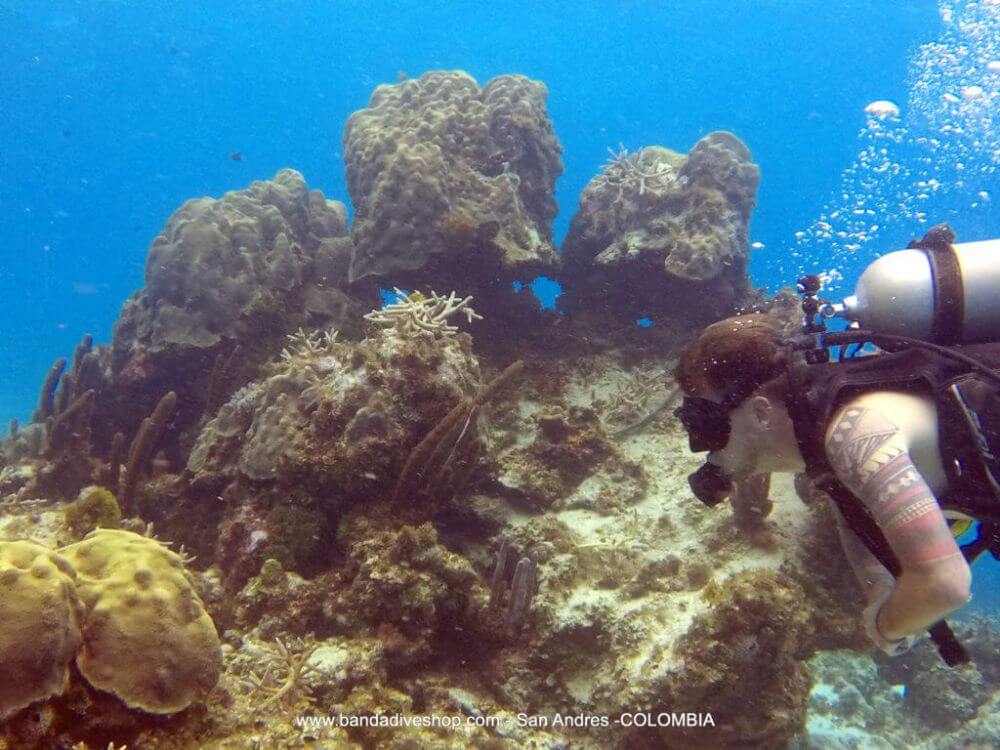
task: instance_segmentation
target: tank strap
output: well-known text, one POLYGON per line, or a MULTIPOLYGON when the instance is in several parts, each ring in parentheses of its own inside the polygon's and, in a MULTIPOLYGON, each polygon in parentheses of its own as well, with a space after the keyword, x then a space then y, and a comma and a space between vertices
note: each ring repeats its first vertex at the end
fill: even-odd
POLYGON ((924 250, 930 265, 933 290, 933 317, 932 340, 939 344, 945 345, 961 343, 963 338, 963 327, 965 310, 964 289, 961 268, 953 245, 956 235, 948 225, 943 223, 932 228, 919 240, 910 241, 908 248, 924 250))

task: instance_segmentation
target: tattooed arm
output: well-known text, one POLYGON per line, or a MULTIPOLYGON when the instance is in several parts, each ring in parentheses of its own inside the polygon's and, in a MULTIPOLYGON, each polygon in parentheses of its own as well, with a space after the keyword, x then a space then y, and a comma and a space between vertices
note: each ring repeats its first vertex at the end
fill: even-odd
POLYGON ((838 477, 867 507, 900 562, 902 573, 891 593, 877 612, 874 621, 877 634, 890 641, 918 634, 968 601, 971 576, 969 569, 951 534, 934 494, 912 459, 921 445, 926 455, 927 440, 933 440, 936 451, 936 416, 932 406, 922 399, 899 393, 874 393, 857 398, 839 410, 827 428, 825 445, 828 458, 838 477))

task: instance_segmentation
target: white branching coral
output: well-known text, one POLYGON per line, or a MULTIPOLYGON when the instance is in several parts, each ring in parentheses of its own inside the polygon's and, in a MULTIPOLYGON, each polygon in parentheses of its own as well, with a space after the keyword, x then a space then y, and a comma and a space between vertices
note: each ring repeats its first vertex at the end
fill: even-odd
POLYGON ((307 361, 332 354, 337 343, 339 331, 332 329, 325 331, 319 331, 307 332, 302 328, 287 336, 288 344, 281 352, 281 361, 287 363, 292 363, 303 360, 307 361))
POLYGON ((619 144, 619 151, 608 149, 610 157, 597 179, 605 184, 619 187, 630 186, 637 188, 639 195, 643 195, 648 187, 664 188, 671 187, 678 179, 677 169, 665 161, 646 158, 647 154, 642 150, 630 154, 623 145, 619 144))
POLYGON ((460 313, 466 316, 468 322, 482 319, 469 304, 472 299, 471 295, 459 300, 453 291, 445 298, 432 291, 430 298, 417 291, 408 294, 397 288, 393 289, 399 299, 383 308, 371 312, 364 316, 366 320, 384 327, 394 328, 403 334, 410 335, 427 334, 433 336, 449 336, 459 331, 458 327, 448 324, 448 319, 453 315, 460 313))
POLYGON ((300 701, 312 702, 309 687, 304 678, 317 670, 307 662, 316 649, 316 644, 292 639, 288 644, 277 638, 265 661, 263 673, 259 674, 248 668, 239 680, 255 699, 262 693, 265 697, 257 706, 262 709, 280 703, 293 704, 300 701))

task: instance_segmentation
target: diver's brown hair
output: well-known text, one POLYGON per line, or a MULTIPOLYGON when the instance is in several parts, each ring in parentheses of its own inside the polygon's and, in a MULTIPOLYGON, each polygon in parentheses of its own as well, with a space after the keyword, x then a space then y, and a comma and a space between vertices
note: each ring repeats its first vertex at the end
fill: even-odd
POLYGON ((755 314, 727 318, 707 326, 683 349, 675 371, 675 378, 686 395, 704 398, 712 393, 724 396, 748 397, 754 390, 762 386, 764 394, 783 400, 787 394, 787 380, 784 376, 786 360, 785 349, 780 345, 779 330, 771 319, 764 315, 755 314))

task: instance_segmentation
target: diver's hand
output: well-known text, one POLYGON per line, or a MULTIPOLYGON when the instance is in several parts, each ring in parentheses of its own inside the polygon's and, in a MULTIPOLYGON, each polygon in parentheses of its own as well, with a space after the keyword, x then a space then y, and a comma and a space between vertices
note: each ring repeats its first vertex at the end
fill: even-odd
POLYGON ((863 612, 863 620, 865 629, 868 636, 879 649, 891 656, 896 656, 906 652, 919 640, 919 636, 906 636, 894 640, 886 638, 881 632, 878 622, 878 616, 882 608, 893 593, 893 587, 882 587, 875 592, 871 601, 865 608, 863 612))

